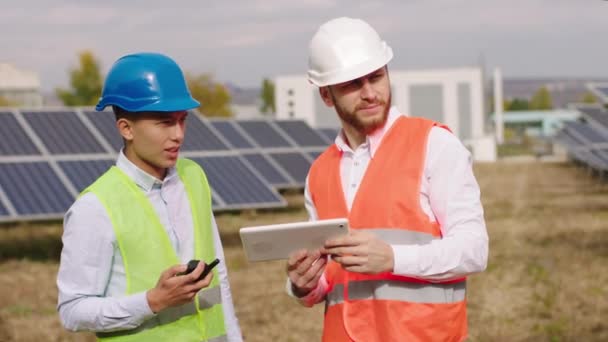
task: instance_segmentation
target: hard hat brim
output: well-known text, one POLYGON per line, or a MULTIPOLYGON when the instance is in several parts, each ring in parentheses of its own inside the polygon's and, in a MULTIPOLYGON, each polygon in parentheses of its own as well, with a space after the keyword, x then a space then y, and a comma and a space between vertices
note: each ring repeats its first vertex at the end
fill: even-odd
POLYGON ((192 98, 186 99, 180 99, 161 101, 157 99, 150 99, 134 101, 128 101, 123 98, 119 100, 111 98, 105 98, 95 106, 96 111, 103 111, 107 106, 116 105, 129 112, 147 112, 151 111, 158 112, 172 112, 188 110, 196 108, 200 106, 199 102, 192 98))
POLYGON ((392 59, 393 55, 392 49, 383 41, 383 48, 379 54, 362 63, 348 67, 349 68, 322 73, 318 73, 312 70, 308 70, 308 80, 313 84, 319 87, 333 85, 353 80, 366 75, 385 66, 392 59))

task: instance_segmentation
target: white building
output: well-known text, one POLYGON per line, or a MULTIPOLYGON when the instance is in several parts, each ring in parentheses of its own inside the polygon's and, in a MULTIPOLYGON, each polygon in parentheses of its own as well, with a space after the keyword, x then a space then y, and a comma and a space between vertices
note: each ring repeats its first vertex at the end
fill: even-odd
POLYGON ((10 64, 4 63, 0 63, 0 96, 12 103, 18 106, 29 107, 41 107, 43 103, 42 96, 40 92, 40 80, 37 74, 30 71, 21 70, 10 64))
MULTIPOLYGON (((472 152, 476 161, 494 161, 496 157, 496 142, 493 134, 486 134, 485 127, 483 78, 481 68, 456 68, 446 69, 400 71, 390 70, 390 75, 392 90, 392 103, 408 115, 428 118, 446 124, 463 142, 472 152)), ((318 94, 318 89, 309 83, 304 75, 280 76, 275 79, 276 117, 280 119, 298 118, 304 120, 313 127, 338 127, 340 123, 333 109, 326 107, 318 94)))

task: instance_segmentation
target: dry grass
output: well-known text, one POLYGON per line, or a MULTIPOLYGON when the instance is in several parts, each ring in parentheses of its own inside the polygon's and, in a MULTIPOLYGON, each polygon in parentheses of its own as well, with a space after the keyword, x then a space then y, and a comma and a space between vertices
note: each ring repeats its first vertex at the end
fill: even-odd
MULTIPOLYGON (((581 170, 567 164, 498 163, 479 165, 475 169, 481 186, 491 244, 488 271, 469 279, 469 301, 470 341, 608 341, 608 323, 601 319, 608 316, 608 186, 600 184, 581 170)), ((55 311, 56 297, 55 279, 61 226, 56 223, 8 226, 0 231, 0 341, 94 341, 93 335, 67 333, 61 328, 55 311)), ((322 306, 307 310, 296 304, 284 294, 284 265, 280 262, 248 264, 241 250, 237 232, 239 226, 306 219, 306 214, 302 209, 301 194, 289 194, 292 209, 281 211, 226 213, 217 217, 226 249, 226 256, 237 314, 247 341, 319 341, 322 321, 322 306)))

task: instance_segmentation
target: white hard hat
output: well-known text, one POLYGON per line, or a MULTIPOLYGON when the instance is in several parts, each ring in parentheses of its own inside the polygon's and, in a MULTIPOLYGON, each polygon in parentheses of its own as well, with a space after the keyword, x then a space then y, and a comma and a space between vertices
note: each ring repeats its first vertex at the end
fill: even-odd
POLYGON ((392 49, 387 44, 369 24, 359 19, 342 17, 328 21, 320 27, 313 37, 310 43, 308 79, 312 84, 321 87, 340 83, 355 79, 370 73, 386 65, 393 57, 392 49))

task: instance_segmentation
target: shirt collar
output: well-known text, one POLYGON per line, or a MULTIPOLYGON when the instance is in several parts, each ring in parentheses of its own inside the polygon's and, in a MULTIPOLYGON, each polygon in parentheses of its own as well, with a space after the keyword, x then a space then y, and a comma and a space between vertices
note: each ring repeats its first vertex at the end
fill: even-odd
POLYGON ((122 171, 130 178, 143 190, 147 192, 155 188, 160 188, 164 183, 168 181, 176 175, 176 171, 174 167, 169 168, 166 176, 163 181, 162 181, 151 175, 146 172, 138 167, 132 162, 127 158, 122 149, 121 150, 117 159, 116 166, 122 171))
MULTIPOLYGON (((373 158, 384 136, 390 129, 396 120, 401 116, 403 116, 395 106, 392 106, 389 111, 388 117, 385 125, 371 134, 366 136, 366 141, 358 147, 368 149, 371 157, 373 158)), ((342 128, 334 141, 338 149, 342 152, 353 152, 353 151, 344 138, 344 133, 342 128)))

